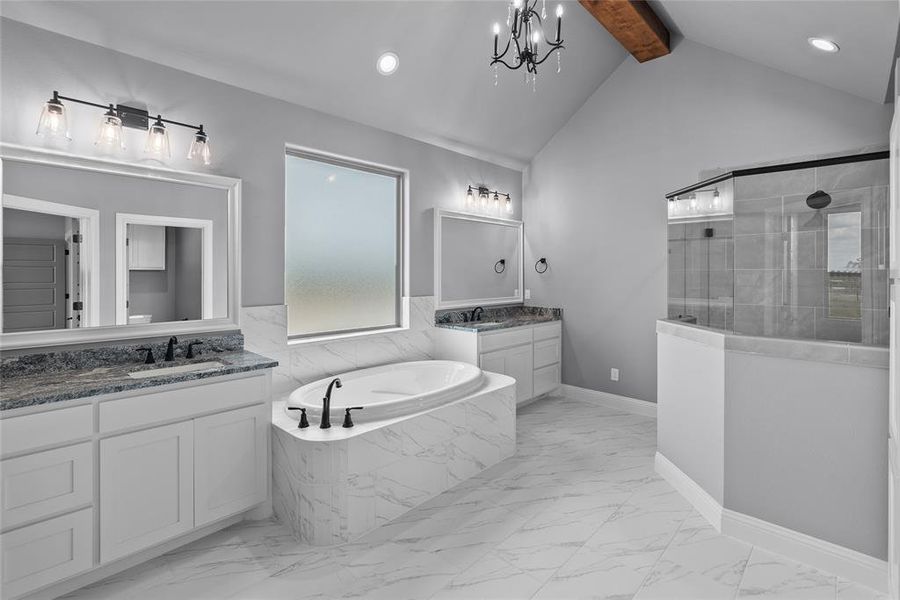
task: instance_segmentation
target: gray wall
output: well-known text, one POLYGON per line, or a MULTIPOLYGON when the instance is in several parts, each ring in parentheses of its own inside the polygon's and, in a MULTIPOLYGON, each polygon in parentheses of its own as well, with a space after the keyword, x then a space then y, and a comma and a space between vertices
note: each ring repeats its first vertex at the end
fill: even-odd
POLYGON ((888 511, 888 369, 853 365, 840 365, 732 352, 726 352, 725 465, 725 507, 879 558, 887 559, 888 511))
MULTIPOLYGON (((243 303, 247 306, 283 304, 284 149, 287 142, 410 170, 411 295, 431 295, 433 286, 433 232, 431 207, 459 208, 467 185, 481 182, 512 195, 517 219, 521 212, 522 184, 520 172, 306 108, 247 91, 4 19, 0 25, 0 85, 3 110, 0 125, 0 140, 35 146, 41 141, 33 134, 41 106, 55 88, 63 94, 101 102, 146 103, 151 109, 177 121, 202 122, 210 134, 215 163, 207 171, 243 178, 243 303)), ((78 154, 95 155, 93 140, 99 111, 70 106, 72 138, 68 150, 78 154)), ((173 156, 167 165, 177 169, 200 170, 185 159, 191 131, 171 128, 173 156)), ((126 130, 129 146, 124 159, 144 162, 140 133, 126 130)))
POLYGON ((526 286, 532 290, 532 303, 564 307, 563 381, 569 384, 653 401, 656 396, 654 319, 666 316, 666 192, 696 181, 700 170, 887 144, 892 109, 684 40, 669 56, 643 64, 627 59, 535 158, 526 174, 526 286), (541 256, 547 256, 551 269, 538 276, 530 266, 541 256), (620 367, 620 382, 609 381, 609 368, 620 367))

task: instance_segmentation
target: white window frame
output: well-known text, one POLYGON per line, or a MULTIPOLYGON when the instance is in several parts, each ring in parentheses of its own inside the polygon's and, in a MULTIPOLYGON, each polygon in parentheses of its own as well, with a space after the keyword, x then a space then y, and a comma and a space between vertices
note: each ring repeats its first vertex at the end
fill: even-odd
MULTIPOLYGON (((306 159, 398 178, 397 219, 398 252, 397 279, 397 302, 396 306, 397 324, 392 326, 315 333, 304 335, 288 335, 288 345, 294 345, 316 343, 409 330, 409 202, 410 174, 408 169, 398 167, 286 143, 282 179, 285 183, 284 201, 285 215, 288 202, 286 180, 286 162, 289 155, 306 159)), ((285 305, 287 306, 287 218, 284 222, 285 305)))

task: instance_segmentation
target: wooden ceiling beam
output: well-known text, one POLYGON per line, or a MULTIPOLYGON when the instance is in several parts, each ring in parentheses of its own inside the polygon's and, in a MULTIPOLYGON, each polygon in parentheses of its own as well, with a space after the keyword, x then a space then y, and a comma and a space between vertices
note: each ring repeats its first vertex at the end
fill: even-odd
POLYGON ((670 53, 670 33, 646 0, 579 0, 580 4, 604 26, 635 59, 642 63, 666 55, 670 53))

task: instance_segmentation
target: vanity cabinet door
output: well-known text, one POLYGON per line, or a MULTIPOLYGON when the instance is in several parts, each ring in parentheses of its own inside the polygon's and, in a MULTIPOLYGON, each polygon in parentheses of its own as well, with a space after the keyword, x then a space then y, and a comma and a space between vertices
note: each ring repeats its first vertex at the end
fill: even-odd
POLYGON ((533 350, 531 344, 484 353, 480 357, 480 367, 484 370, 504 374, 516 379, 516 391, 517 403, 529 399, 533 396, 533 350))
POLYGON ((260 405, 200 418, 194 420, 195 486, 195 519, 197 527, 246 510, 264 501, 267 496, 268 453, 266 432, 269 422, 265 405, 260 405))
POLYGON ((107 562, 149 547, 191 530, 194 524, 194 496, 193 421, 188 421, 100 440, 100 548, 101 562, 107 562))

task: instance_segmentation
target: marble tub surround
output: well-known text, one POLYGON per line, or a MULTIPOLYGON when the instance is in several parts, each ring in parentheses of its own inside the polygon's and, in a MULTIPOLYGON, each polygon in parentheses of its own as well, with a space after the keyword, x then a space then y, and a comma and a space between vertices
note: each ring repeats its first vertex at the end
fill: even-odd
POLYGON ((229 351, 213 351, 192 359, 179 358, 171 362, 161 361, 150 366, 142 363, 118 364, 77 369, 51 370, 12 377, 5 377, 0 392, 0 412, 26 407, 172 384, 277 367, 277 361, 245 350, 229 351), (132 378, 128 374, 137 371, 207 362, 214 361, 223 365, 199 371, 185 372, 143 378, 132 378))
POLYGON ((466 321, 474 308, 463 310, 456 309, 436 311, 434 320, 436 327, 473 331, 481 331, 510 328, 544 322, 557 321, 562 319, 562 309, 532 306, 513 306, 485 307, 479 322, 466 321))
POLYGON ((764 337, 724 332, 719 329, 672 320, 658 320, 657 325, 657 332, 699 342, 718 348, 731 351, 765 355, 784 358, 841 364, 876 367, 889 369, 889 348, 842 342, 764 337))
POLYGON ((273 393, 276 397, 286 395, 300 385, 340 373, 383 364, 416 360, 426 360, 434 357, 434 296, 410 297, 408 302, 409 328, 322 341, 307 340, 301 343, 287 343, 287 314, 285 305, 275 305, 241 308, 241 324, 246 349, 277 359, 280 365, 273 372, 273 393))
POLYGON ((332 545, 356 539, 512 455, 516 445, 515 380, 502 375, 485 372, 485 383, 480 389, 454 402, 418 414, 370 423, 361 423, 349 430, 337 426, 324 430, 315 427, 298 429, 296 420, 286 416, 283 400, 273 404, 273 503, 276 516, 300 539, 315 545, 332 545))
MULTIPOLYGON (((146 354, 138 349, 150 346, 158 363, 165 357, 169 336, 156 338, 73 348, 37 349, 22 351, 3 351, 0 355, 0 378, 4 379, 22 376, 61 371, 98 368, 116 365, 135 365, 142 364, 146 354)), ((175 357, 182 357, 186 353, 188 343, 195 341, 202 341, 204 345, 195 347, 195 351, 203 354, 240 351, 244 349, 244 338, 239 331, 229 333, 208 335, 202 334, 181 337, 176 347, 175 357)))

